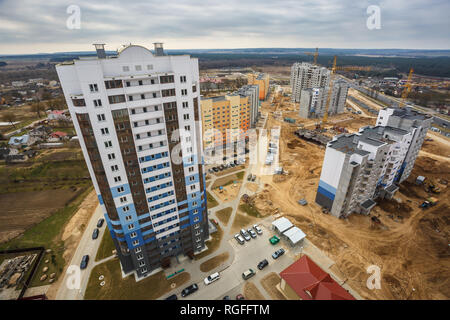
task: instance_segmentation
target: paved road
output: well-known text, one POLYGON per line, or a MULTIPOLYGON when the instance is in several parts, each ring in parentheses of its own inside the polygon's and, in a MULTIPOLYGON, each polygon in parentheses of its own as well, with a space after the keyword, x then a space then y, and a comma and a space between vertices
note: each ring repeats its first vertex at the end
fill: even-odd
POLYGON ((90 259, 88 267, 80 272, 81 280, 81 284, 80 289, 69 289, 66 284, 69 276, 70 275, 66 274, 57 293, 56 298, 58 300, 78 300, 83 299, 84 294, 89 278, 89 276, 93 268, 98 264, 105 261, 95 262, 95 258, 102 238, 106 228, 106 224, 105 222, 100 230, 98 238, 95 240, 92 239, 92 234, 96 226, 98 219, 102 218, 103 214, 100 205, 98 205, 85 230, 73 257, 69 265, 79 266, 82 258, 85 254, 89 255, 90 259))

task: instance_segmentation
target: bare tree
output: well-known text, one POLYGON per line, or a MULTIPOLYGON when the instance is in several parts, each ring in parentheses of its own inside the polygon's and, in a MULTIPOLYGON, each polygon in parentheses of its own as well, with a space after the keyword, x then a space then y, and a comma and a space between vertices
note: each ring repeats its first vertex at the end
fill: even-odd
POLYGON ((36 112, 38 118, 41 118, 41 112, 44 111, 44 106, 38 99, 36 102, 31 105, 31 108, 32 112, 36 112))
POLYGON ((16 128, 14 122, 16 122, 17 118, 15 114, 13 112, 9 111, 5 113, 4 113, 2 117, 2 120, 6 122, 9 122, 14 128, 14 129, 16 128))

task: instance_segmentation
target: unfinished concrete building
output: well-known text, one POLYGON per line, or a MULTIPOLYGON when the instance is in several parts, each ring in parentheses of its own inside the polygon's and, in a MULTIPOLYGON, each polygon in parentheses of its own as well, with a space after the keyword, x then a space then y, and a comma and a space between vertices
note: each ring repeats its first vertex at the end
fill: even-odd
POLYGON ((374 127, 362 127, 357 134, 345 134, 337 136, 327 145, 318 190, 316 196, 316 203, 327 209, 336 217, 346 217, 353 212, 367 214, 376 205, 375 198, 391 198, 399 188, 395 183, 395 178, 405 159, 413 137, 412 133, 399 128, 378 126, 374 127))
POLYGON ((433 117, 416 111, 408 107, 405 108, 385 108, 379 112, 377 120, 377 125, 384 126, 390 126, 409 131, 413 135, 409 149, 404 161, 396 177, 396 180, 399 184, 408 178, 413 168, 416 159, 421 148, 428 130, 431 126, 433 121, 433 117))
POLYGON ((294 63, 291 68, 291 74, 290 83, 292 91, 292 95, 291 98, 294 103, 299 103, 302 95, 302 90, 312 88, 324 88, 328 86, 330 79, 330 72, 327 68, 303 62, 304 63, 294 63))
MULTIPOLYGON (((322 118, 325 112, 329 87, 329 74, 320 69, 309 68, 300 66, 300 67, 291 73, 291 84, 293 87, 293 91, 300 87, 300 95, 292 93, 292 101, 296 102, 299 102, 299 116, 303 118, 322 118), (313 83, 313 87, 309 86, 313 83)), ((344 113, 348 90, 348 86, 347 82, 341 79, 333 81, 328 111, 329 115, 344 113)), ((325 67, 324 69, 328 71, 325 67)))

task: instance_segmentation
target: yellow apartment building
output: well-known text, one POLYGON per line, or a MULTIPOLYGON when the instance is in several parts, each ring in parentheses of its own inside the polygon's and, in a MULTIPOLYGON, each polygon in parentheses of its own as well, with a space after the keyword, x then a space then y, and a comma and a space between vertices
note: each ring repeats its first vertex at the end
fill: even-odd
POLYGON ((219 146, 226 148, 231 147, 236 141, 244 139, 247 132, 250 127, 250 104, 249 97, 235 93, 227 95, 207 98, 201 98, 203 145, 205 153, 209 154, 212 148, 219 146), (240 131, 231 129, 241 129, 240 131))
POLYGON ((258 85, 259 87, 259 100, 264 100, 267 98, 269 91, 269 74, 263 73, 251 73, 247 75, 248 79, 248 84, 251 85, 258 85))

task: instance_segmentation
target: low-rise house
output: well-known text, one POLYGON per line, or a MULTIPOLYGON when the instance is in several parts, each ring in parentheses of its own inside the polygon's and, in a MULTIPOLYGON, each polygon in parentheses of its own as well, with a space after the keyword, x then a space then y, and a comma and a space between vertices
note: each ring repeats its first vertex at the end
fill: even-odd
POLYGON ((0 160, 5 160, 6 158, 10 153, 10 149, 8 148, 0 148, 0 160))
POLYGON ((32 145, 35 141, 30 135, 26 134, 25 135, 19 136, 11 137, 8 143, 11 147, 18 148, 27 147, 32 145))
POLYGON ((24 154, 16 154, 14 155, 10 155, 6 156, 6 160, 5 158, 6 163, 13 163, 26 161, 28 159, 26 155, 24 154))
POLYGON ((65 139, 68 138, 67 135, 67 133, 59 131, 57 131, 52 133, 51 133, 49 138, 48 141, 49 142, 57 142, 65 139))
POLYGON ((356 300, 348 291, 337 283, 328 273, 323 270, 306 255, 303 256, 280 273, 281 280, 280 285, 280 289, 287 298, 294 300, 356 300))
POLYGON ((29 133, 30 136, 36 139, 42 140, 46 140, 51 132, 52 130, 50 127, 42 125, 39 126, 31 130, 29 133))
POLYGON ((63 120, 68 120, 70 119, 66 116, 64 111, 60 110, 54 110, 52 111, 47 111, 48 113, 47 118, 49 121, 56 120, 56 121, 63 120))

